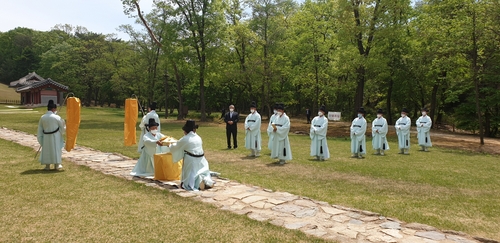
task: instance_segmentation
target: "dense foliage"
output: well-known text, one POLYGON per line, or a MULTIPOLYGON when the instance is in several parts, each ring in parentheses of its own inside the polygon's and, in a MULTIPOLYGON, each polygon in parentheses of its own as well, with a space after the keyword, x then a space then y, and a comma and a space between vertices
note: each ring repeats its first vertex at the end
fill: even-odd
MULTIPOLYGON (((386 111, 389 123, 393 123, 402 107, 412 110, 412 117, 416 118, 421 107, 429 107, 435 124, 445 124, 475 132, 484 131, 485 136, 497 136, 500 122, 500 31, 495 27, 500 25, 500 2, 493 0, 426 0, 415 2, 408 0, 309 0, 299 3, 292 0, 158 0, 152 13, 144 13, 144 20, 150 30, 121 26, 121 30, 129 34, 131 40, 125 41, 89 31, 84 28, 60 25, 48 32, 19 28, 0 34, 0 80, 5 83, 15 80, 33 71, 69 86, 87 105, 122 104, 125 98, 135 93, 146 103, 154 100, 171 109, 193 109, 201 111, 203 120, 212 112, 218 113, 232 103, 241 110, 247 110, 251 101, 256 101, 262 114, 268 115, 274 102, 285 102, 289 114, 302 115, 306 107, 315 110, 323 103, 332 111, 342 111, 345 119, 350 119, 360 105, 370 113, 381 107, 386 111)), ((140 1, 122 0, 125 14, 136 17, 140 1)))

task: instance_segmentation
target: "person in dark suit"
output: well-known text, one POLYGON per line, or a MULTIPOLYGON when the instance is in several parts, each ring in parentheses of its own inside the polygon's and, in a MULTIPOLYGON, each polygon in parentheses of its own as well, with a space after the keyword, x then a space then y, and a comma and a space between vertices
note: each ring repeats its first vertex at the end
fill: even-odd
POLYGON ((239 114, 235 111, 234 110, 234 105, 230 105, 229 107, 229 111, 225 115, 224 120, 226 124, 226 132, 228 149, 231 149, 231 133, 233 138, 234 149, 238 148, 237 147, 237 123, 239 119, 239 114))
POLYGON ((306 110, 307 124, 310 124, 311 122, 311 111, 307 108, 306 110))

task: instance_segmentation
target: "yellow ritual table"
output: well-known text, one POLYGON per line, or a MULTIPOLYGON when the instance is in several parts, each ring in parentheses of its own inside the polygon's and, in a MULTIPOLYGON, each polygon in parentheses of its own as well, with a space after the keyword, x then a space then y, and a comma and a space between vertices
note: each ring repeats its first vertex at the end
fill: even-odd
POLYGON ((182 168, 183 161, 182 160, 177 163, 173 163, 172 153, 159 153, 154 155, 154 179, 156 180, 169 181, 180 180, 182 168))

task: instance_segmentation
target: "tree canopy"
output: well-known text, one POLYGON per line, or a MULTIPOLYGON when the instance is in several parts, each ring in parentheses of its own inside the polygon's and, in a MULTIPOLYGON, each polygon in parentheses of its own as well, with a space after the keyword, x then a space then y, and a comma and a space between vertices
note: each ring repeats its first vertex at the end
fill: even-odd
POLYGON ((0 34, 0 81, 7 83, 34 71, 68 86, 87 105, 122 104, 124 99, 135 93, 145 102, 156 101, 168 110, 200 110, 202 120, 233 103, 240 110, 248 109, 251 101, 256 101, 261 114, 269 115, 275 102, 283 102, 291 115, 301 115, 307 107, 316 111, 323 104, 331 111, 341 111, 345 119, 350 120, 361 105, 372 115, 380 107, 386 112, 390 124, 395 120, 403 107, 408 108, 415 119, 421 107, 428 107, 436 126, 448 125, 492 137, 499 135, 500 117, 500 31, 496 28, 500 23, 500 2, 492 0, 417 0, 306 0, 301 3, 291 0, 158 0, 150 13, 138 12, 141 2, 133 0, 122 0, 125 14, 136 18, 145 27, 139 30, 123 24, 119 29, 130 36, 130 40, 125 41, 78 26, 59 25, 46 32, 17 28, 0 34))

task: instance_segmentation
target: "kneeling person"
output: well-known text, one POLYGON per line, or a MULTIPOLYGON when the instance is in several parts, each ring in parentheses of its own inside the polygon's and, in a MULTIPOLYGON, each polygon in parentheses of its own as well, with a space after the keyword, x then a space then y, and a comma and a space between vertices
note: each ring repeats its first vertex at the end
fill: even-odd
POLYGON ((191 190, 195 191, 211 187, 215 184, 211 178, 208 162, 205 157, 202 145, 202 138, 196 134, 196 130, 198 127, 193 120, 188 120, 182 129, 183 129, 185 135, 176 143, 170 146, 170 150, 173 156, 173 161, 177 162, 184 158, 182 169, 181 180, 181 187, 186 190, 191 190))
POLYGON ((150 176, 154 176, 154 154, 161 152, 162 141, 161 143, 160 139, 165 136, 157 131, 159 125, 154 118, 150 118, 148 122, 149 123, 144 125, 147 126, 149 131, 142 138, 144 146, 141 148, 141 154, 139 159, 137 163, 130 174, 134 176, 140 176, 145 177, 150 176))

